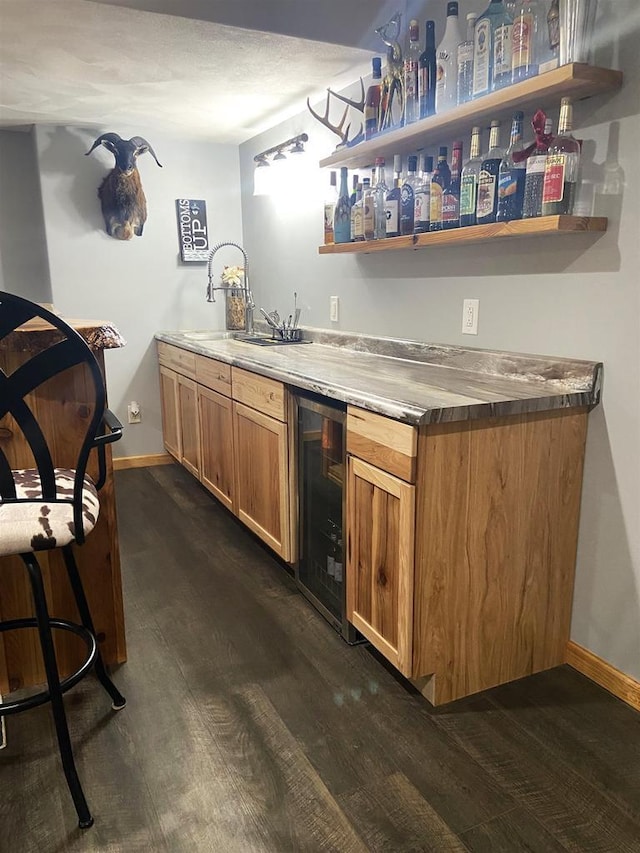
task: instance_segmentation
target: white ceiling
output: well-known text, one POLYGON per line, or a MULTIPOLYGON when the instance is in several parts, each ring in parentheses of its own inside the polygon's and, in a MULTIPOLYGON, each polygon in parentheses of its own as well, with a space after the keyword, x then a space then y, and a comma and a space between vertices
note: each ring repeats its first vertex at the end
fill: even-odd
POLYGON ((37 123, 116 129, 134 127, 141 136, 154 130, 237 144, 304 108, 306 98, 321 99, 328 84, 337 89, 369 72, 372 53, 359 45, 376 48, 375 26, 388 19, 401 4, 383 0, 137 0, 0 0, 0 126, 6 127, 37 123))

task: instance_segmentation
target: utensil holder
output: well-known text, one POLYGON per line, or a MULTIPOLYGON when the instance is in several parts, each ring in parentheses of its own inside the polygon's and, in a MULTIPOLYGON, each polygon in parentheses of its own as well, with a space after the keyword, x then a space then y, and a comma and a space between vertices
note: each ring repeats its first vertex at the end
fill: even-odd
POLYGON ((285 341, 296 342, 302 340, 302 330, 298 328, 293 328, 289 329, 272 329, 272 339, 285 341))

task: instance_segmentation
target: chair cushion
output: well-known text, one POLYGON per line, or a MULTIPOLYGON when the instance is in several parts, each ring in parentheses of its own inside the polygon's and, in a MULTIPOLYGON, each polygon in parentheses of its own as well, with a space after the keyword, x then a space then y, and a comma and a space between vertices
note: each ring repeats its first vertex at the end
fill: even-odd
MULTIPOLYGON (((67 545, 75 539, 73 516, 73 494, 75 471, 70 469, 55 468, 56 495, 60 502, 55 501, 49 502, 43 501, 39 472, 35 469, 20 469, 12 472, 16 486, 16 495, 20 500, 13 502, 0 502, 0 556, 47 550, 67 545)), ((99 501, 96 489, 89 475, 84 477, 83 502, 84 533, 88 534, 94 528, 99 512, 99 501)))

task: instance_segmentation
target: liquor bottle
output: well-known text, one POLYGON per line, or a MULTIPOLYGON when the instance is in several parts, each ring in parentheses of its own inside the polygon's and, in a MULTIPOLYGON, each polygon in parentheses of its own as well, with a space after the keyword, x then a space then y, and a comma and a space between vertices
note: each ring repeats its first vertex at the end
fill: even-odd
POLYGON ((443 193, 449 185, 451 178, 451 173, 447 161, 447 147, 439 147, 439 152, 437 166, 433 173, 430 190, 430 231, 439 231, 443 229, 442 216, 443 193))
POLYGON ((370 191, 370 178, 363 178, 362 182, 358 187, 358 199, 355 207, 356 211, 355 223, 353 237, 353 241, 362 241, 365 239, 364 230, 364 201, 365 197, 370 191))
POLYGON ((560 35, 560 23, 559 0, 552 0, 547 16, 548 45, 552 56, 557 59, 559 55, 560 35))
POLYGON ((497 88, 511 82, 511 32, 512 20, 503 5, 502 0, 490 0, 490 5, 480 16, 476 24, 474 36, 474 71, 473 94, 474 98, 487 94, 497 88))
POLYGON ((388 188, 386 184, 385 167, 385 159, 379 156, 375 161, 375 177, 373 194, 374 212, 374 225, 375 239, 382 239, 386 238, 386 197, 388 192, 388 188))
POLYGON ((542 216, 550 215, 572 214, 576 196, 580 161, 580 143, 572 136, 573 110, 570 98, 562 98, 559 122, 558 135, 550 145, 545 164, 542 205, 542 216))
POLYGON ((542 199, 545 165, 550 139, 552 123, 550 118, 543 119, 545 127, 541 135, 536 126, 537 114, 534 118, 533 125, 536 132, 536 145, 526 162, 526 172, 524 188, 523 211, 523 218, 534 218, 542 215, 542 199))
POLYGON ((462 141, 455 141, 453 145, 451 169, 451 179, 448 187, 444 190, 442 202, 442 222, 444 231, 460 227, 460 187, 462 163, 462 153, 463 145, 462 141))
POLYGON ((480 126, 473 126, 472 131, 470 153, 470 158, 464 165, 461 176, 460 207, 460 227, 476 225, 476 212, 478 177, 482 163, 481 146, 481 130, 480 126))
POLYGON ((358 185, 360 181, 359 182, 359 177, 356 173, 352 177, 352 190, 350 198, 350 203, 352 207, 356 200, 356 198, 358 185))
POLYGON ((512 82, 518 82, 537 75, 539 70, 540 46, 539 42, 540 10, 538 0, 518 0, 515 10, 512 33, 512 82))
POLYGON ((457 49, 462 39, 458 19, 458 2, 454 0, 447 3, 447 15, 445 33, 436 51, 437 69, 436 98, 436 114, 440 114, 456 106, 457 102, 457 49))
POLYGON ((356 186, 355 197, 351 205, 350 218, 350 237, 352 242, 364 239, 362 217, 362 201, 363 185, 361 181, 356 186))
POLYGON ((366 95, 364 111, 365 127, 365 139, 369 139, 376 135, 379 129, 380 111, 381 85, 381 57, 374 57, 372 60, 372 84, 368 87, 366 95))
POLYGON ((474 55, 474 34, 477 17, 476 13, 470 12, 466 17, 467 32, 466 39, 458 45, 457 52, 457 104, 459 105, 470 101, 473 97, 473 77, 474 55))
POLYGON ((417 156, 409 155, 407 166, 407 176, 401 188, 400 223, 400 233, 403 235, 413 234, 414 230, 415 200, 415 191, 417 184, 416 172, 417 168, 417 156))
POLYGON ((326 194, 324 204, 324 244, 330 244, 334 243, 334 218, 335 208, 338 196, 337 185, 337 173, 331 170, 329 187, 326 194))
POLYGON ((338 527, 338 532, 334 556, 334 576, 336 583, 343 583, 343 546, 341 534, 338 527))
POLYGON ((526 157, 523 153, 524 145, 522 140, 523 112, 517 111, 513 116, 509 148, 508 146, 500 166, 498 178, 498 205, 496 221, 509 221, 521 219, 523 211, 524 191, 524 186, 526 175, 526 157))
POLYGON ((419 62, 421 54, 419 40, 419 26, 417 20, 411 20, 409 30, 409 42, 404 62, 404 111, 405 125, 417 121, 420 117, 419 97, 418 88, 419 62))
POLYGON ((372 178, 364 181, 362 205, 363 205, 363 224, 364 240, 375 240, 375 209, 374 204, 375 170, 372 170, 372 178))
POLYGON ((420 119, 435 114, 435 99, 437 76, 437 66, 435 44, 435 22, 429 19, 426 23, 425 49, 420 56, 419 65, 418 91, 419 95, 420 119))
POLYGON ((485 224, 495 222, 497 209, 497 186, 499 170, 504 153, 499 144, 500 124, 499 120, 492 120, 491 125, 489 150, 482 162, 478 178, 478 189, 477 194, 476 217, 477 224, 485 224))
POLYGON ((393 186, 388 192, 385 200, 386 234, 387 237, 395 237, 400 235, 400 191, 401 171, 402 167, 401 162, 401 155, 394 155, 394 169, 393 186))
POLYGON ((430 231, 430 190, 433 168, 433 156, 423 155, 421 173, 416 186, 414 201, 415 205, 414 220, 414 233, 424 233, 430 231))
POLYGON ((351 238, 350 225, 350 218, 351 204, 348 183, 348 171, 346 167, 341 167, 340 172, 340 184, 337 202, 336 203, 334 219, 334 243, 349 243, 351 238))

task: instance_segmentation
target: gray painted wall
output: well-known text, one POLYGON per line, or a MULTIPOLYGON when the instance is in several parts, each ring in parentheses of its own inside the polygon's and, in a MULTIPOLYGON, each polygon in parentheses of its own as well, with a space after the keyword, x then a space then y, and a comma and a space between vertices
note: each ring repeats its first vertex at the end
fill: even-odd
MULTIPOLYGON (((128 342, 126 348, 105 353, 111 407, 126 425, 127 401, 136 400, 142 408, 142 423, 128 426, 122 440, 113 448, 116 456, 131 456, 163 452, 154 333, 161 329, 218 327, 224 324, 222 303, 206 303, 206 265, 180 263, 175 204, 177 198, 201 198, 207 202, 210 244, 227 239, 242 243, 238 148, 155 136, 148 138, 164 168, 160 170, 149 153, 137 161, 148 206, 148 217, 143 236, 120 242, 106 235, 97 192, 103 176, 113 167, 113 157, 102 147, 85 157, 97 133, 69 127, 37 128, 37 144, 53 300, 57 311, 68 317, 112 320, 128 342)), ((117 128, 123 138, 144 133, 144 128, 117 128)), ((219 252, 220 263, 237 263, 237 257, 219 252)))
POLYGON ((23 129, 18 131, 0 130, 0 289, 15 293, 37 302, 51 302, 51 293, 40 189, 33 129, 23 129))
POLYGON ((640 171, 638 167, 640 65, 637 49, 640 30, 637 0, 604 0, 600 4, 600 42, 595 61, 625 70, 625 84, 621 92, 580 101, 575 108, 576 135, 585 138, 585 174, 595 195, 596 212, 611 216, 609 231, 599 239, 579 235, 566 238, 539 238, 518 242, 378 255, 318 256, 317 247, 322 241, 322 198, 329 174, 319 175, 318 160, 332 152, 337 139, 305 112, 241 146, 243 229, 253 271, 252 281, 257 303, 289 313, 294 288, 303 307, 301 323, 329 328, 329 295, 340 296, 340 320, 336 328, 438 342, 602 360, 605 366, 603 403, 590 415, 572 632, 573 639, 636 678, 640 678, 640 229, 640 171), (268 197, 252 197, 253 155, 305 129, 310 136, 304 174, 296 177, 294 189, 268 197), (480 299, 478 337, 461 335, 462 300, 468 296, 480 299))

